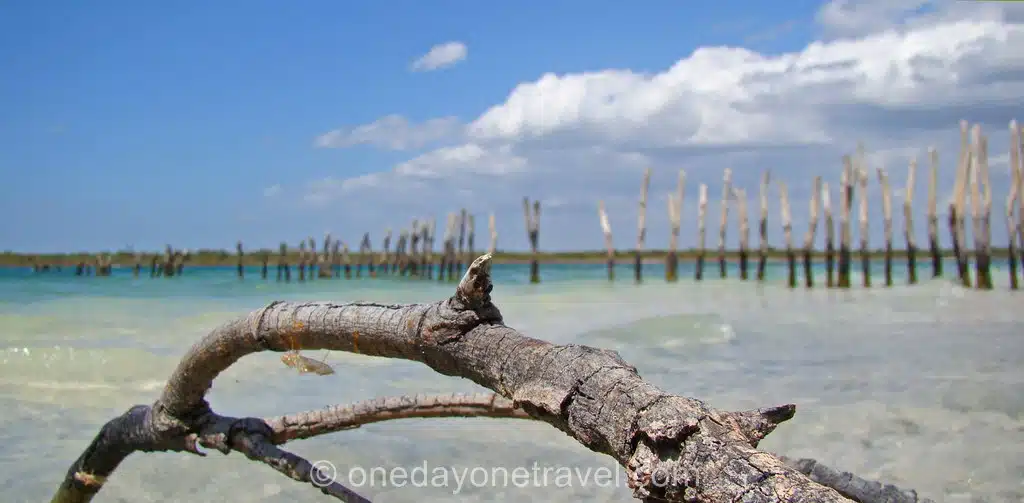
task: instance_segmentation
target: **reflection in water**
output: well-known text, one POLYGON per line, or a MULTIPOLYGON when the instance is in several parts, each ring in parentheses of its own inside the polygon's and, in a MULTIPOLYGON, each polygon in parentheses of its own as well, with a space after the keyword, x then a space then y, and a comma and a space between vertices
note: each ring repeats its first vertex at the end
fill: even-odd
MULTIPOLYGON (((509 325, 546 340, 615 349, 649 381, 671 392, 705 399, 718 408, 744 409, 784 403, 797 403, 797 416, 762 442, 762 448, 796 457, 812 457, 837 468, 914 489, 938 501, 1021 501, 1024 497, 1020 474, 1024 472, 1024 322, 1019 295, 965 291, 943 280, 864 292, 788 291, 777 279, 761 287, 736 281, 668 284, 652 280, 640 287, 624 281, 612 286, 602 281, 603 265, 597 265, 585 279, 572 280, 573 270, 552 268, 541 288, 521 283, 519 275, 499 268, 494 297, 509 325)), ((196 271, 179 281, 115 278, 0 278, 0 426, 6 437, 0 445, 0 489, 8 502, 47 499, 64 472, 106 420, 135 404, 152 402, 186 349, 215 326, 276 299, 368 300, 410 302, 437 300, 450 294, 453 285, 435 282, 322 280, 284 285, 237 279, 223 272, 196 271)), ((395 420, 294 444, 290 448, 311 460, 330 459, 344 478, 374 467, 452 467, 448 487, 363 486, 359 490, 376 501, 627 501, 631 494, 612 459, 592 453, 547 424, 486 419, 395 420), (608 470, 619 478, 615 487, 575 478, 568 487, 551 479, 546 487, 456 485, 459 469, 533 467, 608 470)), ((220 413, 236 415, 274 415, 386 395, 483 391, 470 381, 441 376, 416 363, 331 352, 335 376, 298 375, 281 364, 279 353, 245 357, 216 381, 209 400, 220 413)), ((236 454, 201 459, 183 454, 142 454, 130 457, 102 491, 102 501, 318 501, 316 493, 236 454)))

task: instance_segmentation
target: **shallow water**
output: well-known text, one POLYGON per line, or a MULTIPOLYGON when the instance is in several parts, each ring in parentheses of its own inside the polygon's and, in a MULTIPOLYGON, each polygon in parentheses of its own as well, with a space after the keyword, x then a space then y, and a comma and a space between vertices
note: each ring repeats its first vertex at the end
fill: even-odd
MULTIPOLYGON (((709 268, 706 282, 695 284, 685 269, 678 284, 665 284, 660 266, 646 267, 648 282, 637 288, 628 268, 619 269, 614 286, 605 281, 604 266, 542 266, 543 285, 528 285, 526 267, 496 265, 494 298, 509 325, 555 343, 577 343, 615 349, 647 379, 670 392, 705 399, 718 408, 736 410, 785 403, 797 403, 797 415, 761 443, 763 449, 795 457, 813 457, 836 468, 913 489, 939 502, 1024 501, 1024 346, 1024 296, 1006 291, 1006 272, 996 270, 996 292, 967 291, 944 279, 928 280, 919 285, 845 291, 787 290, 782 267, 771 266, 767 284, 717 279, 717 268, 709 268)), ((139 403, 151 403, 185 350, 216 325, 275 300, 426 302, 449 296, 453 285, 390 278, 282 283, 260 281, 254 268, 241 283, 229 268, 187 271, 183 278, 134 280, 125 269, 108 278, 76 278, 68 272, 36 276, 24 271, 0 270, 0 457, 0 493, 4 502, 47 500, 66 470, 106 420, 139 403)), ((448 501, 629 501, 623 473, 610 458, 592 453, 547 424, 496 419, 396 420, 290 444, 288 448, 310 460, 329 459, 352 488, 377 502, 448 501), (371 483, 360 476, 375 467, 378 478, 371 483), (398 478, 388 482, 379 476, 384 471, 398 478), (414 478, 402 480, 401 468, 414 478)), ((223 414, 269 416, 388 395, 486 391, 471 382, 438 375, 419 363, 332 353, 327 357, 338 373, 331 376, 301 376, 281 364, 278 353, 247 356, 218 379, 209 399, 223 414)), ((211 453, 204 459, 182 454, 134 454, 119 468, 95 501, 331 501, 313 491, 239 455, 211 453)), ((898 267, 896 283, 906 283, 898 267)), ((931 276, 923 266, 919 278, 931 276)))

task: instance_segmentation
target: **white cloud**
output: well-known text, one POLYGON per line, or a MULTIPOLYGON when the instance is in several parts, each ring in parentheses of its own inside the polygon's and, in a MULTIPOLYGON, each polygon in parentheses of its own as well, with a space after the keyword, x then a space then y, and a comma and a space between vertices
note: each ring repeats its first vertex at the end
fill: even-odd
POLYGON ((371 123, 348 128, 335 129, 319 136, 313 141, 316 148, 346 148, 358 145, 369 145, 394 150, 405 150, 418 148, 450 138, 462 131, 457 117, 446 117, 431 119, 418 124, 411 123, 406 117, 396 114, 390 114, 371 123))
POLYGON ((464 43, 456 41, 452 41, 433 46, 427 53, 417 59, 411 64, 410 69, 415 72, 426 71, 432 71, 450 67, 466 59, 468 52, 468 48, 464 43))
MULTIPOLYGON (((941 166, 940 197, 949 191, 958 142, 960 118, 983 123, 990 134, 990 159, 996 161, 1006 144, 1006 122, 1018 112, 1024 90, 1024 5, 981 6, 973 11, 953 2, 928 3, 836 0, 822 8, 818 18, 824 37, 790 53, 764 54, 740 47, 702 47, 658 73, 644 73, 623 69, 564 74, 549 73, 514 87, 505 100, 487 109, 450 138, 453 142, 396 165, 392 170, 356 179, 332 182, 322 201, 393 195, 418 214, 467 204, 471 193, 480 209, 501 209, 509 226, 522 226, 513 218, 523 195, 558 202, 544 218, 554 229, 544 234, 554 247, 601 248, 595 209, 596 199, 606 200, 614 229, 633 229, 641 170, 652 168, 652 198, 674 191, 676 171, 684 167, 688 173, 684 212, 694 212, 698 184, 709 184, 708 222, 715 222, 722 168, 732 166, 736 185, 746 188, 751 209, 761 171, 771 168, 774 179, 788 182, 794 210, 794 225, 802 224, 813 175, 820 175, 832 185, 835 203, 841 154, 851 153, 860 140, 868 146, 873 197, 880 193, 873 168, 886 167, 893 187, 903 186, 910 156, 919 161, 916 205, 926 202, 927 146, 938 146, 941 166), (594 230, 579 223, 593 217, 594 230)), ((652 230, 665 224, 664 210, 652 210, 649 219, 652 230)), ((522 244, 520 227, 501 232, 522 244)), ((664 235, 651 230, 652 247, 664 235)), ((772 214, 777 214, 777 196, 773 189, 772 214)), ((992 174, 1006 178, 1005 168, 992 174)))

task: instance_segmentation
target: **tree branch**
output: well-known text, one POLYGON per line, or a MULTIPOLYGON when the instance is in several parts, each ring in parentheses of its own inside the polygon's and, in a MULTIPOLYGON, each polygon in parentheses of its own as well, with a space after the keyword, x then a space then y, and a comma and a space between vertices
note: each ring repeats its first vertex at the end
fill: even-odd
MULTIPOLYGON (((68 502, 89 501, 118 464, 132 452, 161 450, 199 453, 196 443, 228 453, 233 449, 266 463, 294 479, 307 482, 320 476, 307 462, 272 445, 391 418, 457 415, 533 418, 555 426, 590 449, 613 457, 626 471, 634 497, 648 501, 840 502, 847 498, 779 458, 756 449, 757 442, 795 414, 794 404, 740 412, 718 411, 700 400, 673 395, 646 382, 616 352, 579 345, 556 345, 524 335, 504 325, 500 311, 491 303, 490 254, 475 259, 450 299, 428 304, 394 305, 361 302, 345 304, 326 302, 294 303, 276 302, 216 329, 187 352, 153 407, 138 406, 108 423, 69 470, 53 501, 68 502), (441 374, 464 377, 498 393, 504 399, 454 398, 392 398, 356 405, 265 420, 218 416, 204 399, 216 376, 247 354, 263 351, 286 352, 295 348, 334 350, 422 362, 441 374)), ((328 486, 324 492, 344 501, 367 501, 341 486, 328 486)))

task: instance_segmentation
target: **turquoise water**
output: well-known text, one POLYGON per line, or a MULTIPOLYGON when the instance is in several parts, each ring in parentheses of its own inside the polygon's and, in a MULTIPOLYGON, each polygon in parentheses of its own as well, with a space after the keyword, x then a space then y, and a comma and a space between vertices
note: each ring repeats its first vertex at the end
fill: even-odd
MULTIPOLYGON (((718 280, 717 264, 709 260, 704 283, 692 282, 692 267, 683 263, 679 283, 666 284, 661 265, 645 265, 645 284, 633 285, 631 265, 620 264, 614 285, 605 280, 605 265, 542 265, 541 285, 529 285, 527 266, 496 264, 494 299, 510 326, 551 342, 585 344, 618 350, 646 379, 673 393, 701 398, 719 408, 738 409, 796 402, 798 414, 760 444, 766 450, 797 457, 813 457, 834 467, 914 489, 938 502, 1023 501, 1024 493, 1024 317, 1021 294, 1008 291, 1006 272, 997 263, 995 292, 966 291, 947 279, 930 279, 930 263, 919 264, 920 285, 905 286, 905 265, 894 266, 897 287, 860 289, 859 263, 854 264, 853 290, 786 289, 784 264, 771 264, 767 283, 741 282, 734 263, 728 280, 718 280)), ((229 267, 187 269, 181 278, 132 278, 130 269, 115 269, 112 278, 75 277, 71 270, 34 275, 28 270, 0 269, 0 432, 0 490, 6 503, 47 499, 67 468, 105 421, 136 403, 151 403, 185 350, 217 325, 276 300, 427 302, 450 296, 453 284, 391 277, 281 282, 260 280, 258 267, 248 269, 242 282, 229 267)), ((331 460, 353 488, 377 502, 436 501, 629 501, 624 477, 611 459, 592 453, 548 425, 490 419, 394 420, 291 444, 288 448, 310 460, 331 460), (449 474, 425 487, 359 480, 359 473, 417 469, 449 474), (530 479, 525 487, 469 474, 500 475, 495 469, 534 471, 534 465, 572 478, 530 479), (597 480, 586 470, 603 469, 614 478, 597 480)), ((331 352, 327 360, 338 372, 332 376, 298 375, 271 353, 246 357, 217 380, 209 400, 223 414, 270 416, 388 395, 485 391, 469 381, 437 375, 421 364, 331 352)), ((95 501, 330 501, 319 494, 237 454, 211 454, 205 459, 179 454, 135 454, 122 465, 95 501)), ((881 284, 881 264, 875 264, 874 284, 881 284)), ((819 264, 816 283, 825 283, 819 264)))

